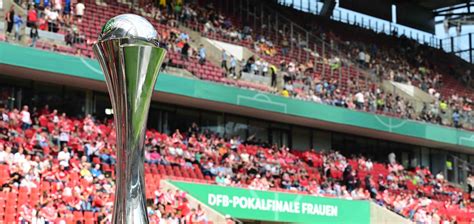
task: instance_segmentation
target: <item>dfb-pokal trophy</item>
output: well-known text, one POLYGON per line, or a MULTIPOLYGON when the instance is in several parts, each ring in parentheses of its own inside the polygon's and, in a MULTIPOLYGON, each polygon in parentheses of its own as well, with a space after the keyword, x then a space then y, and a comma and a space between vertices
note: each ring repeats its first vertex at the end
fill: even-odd
POLYGON ((116 183, 112 223, 117 224, 148 224, 146 204, 144 174, 144 142, 146 125, 151 98, 161 65, 166 54, 166 49, 160 48, 157 39, 157 32, 152 25, 143 17, 131 14, 122 14, 111 19, 103 26, 98 41, 93 47, 94 53, 98 60, 104 73, 109 94, 112 103, 117 140, 116 183))

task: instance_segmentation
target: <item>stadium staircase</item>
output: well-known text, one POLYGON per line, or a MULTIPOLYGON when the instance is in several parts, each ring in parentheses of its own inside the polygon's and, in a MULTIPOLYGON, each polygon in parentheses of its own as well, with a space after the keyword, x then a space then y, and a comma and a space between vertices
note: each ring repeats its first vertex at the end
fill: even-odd
POLYGON ((393 95, 397 95, 402 97, 407 100, 413 105, 415 110, 417 113, 421 112, 425 104, 429 104, 435 101, 434 97, 423 91, 417 87, 407 84, 395 82, 394 81, 382 80, 381 86, 385 93, 392 93, 393 95))
POLYGON ((192 79, 197 79, 197 77, 195 76, 187 70, 185 69, 175 67, 167 66, 166 67, 164 70, 162 66, 162 69, 163 71, 176 76, 189 78, 192 79))
MULTIPOLYGON (((417 114, 418 114, 422 111, 424 107, 429 105, 435 102, 435 98, 427 93, 418 88, 418 87, 406 84, 394 82, 393 81, 383 80, 381 86, 385 93, 391 93, 394 95, 400 96, 404 99, 410 102, 414 109, 417 114)), ((447 108, 444 112, 439 115, 442 120, 442 123, 446 125, 452 125, 452 120, 453 108, 447 108)))
MULTIPOLYGON (((15 13, 18 13, 22 18, 26 18, 26 14, 27 14, 26 10, 24 9, 12 0, 2 0, 3 2, 3 9, 0 10, 0 16, 2 24, 0 24, 0 32, 3 34, 7 33, 6 32, 7 24, 4 18, 5 18, 6 13, 9 11, 11 6, 13 5, 14 7, 15 13)), ((15 38, 9 38, 9 42, 10 41, 16 42, 14 40, 10 40, 15 38)), ((24 33, 24 29, 23 28, 20 32, 20 33, 24 33)))
POLYGON ((377 224, 395 224, 393 223, 402 224, 412 224, 413 222, 377 204, 373 202, 370 202, 370 212, 371 216, 370 219, 370 223, 377 224))
MULTIPOLYGON (((230 46, 241 48, 242 52, 242 59, 235 55, 234 56, 237 61, 236 66, 236 72, 241 71, 242 67, 242 62, 249 58, 257 55, 245 46, 239 45, 234 44, 227 41, 221 42, 230 45, 228 46, 220 46, 215 42, 223 40, 218 38, 214 40, 212 32, 209 36, 204 36, 199 32, 199 28, 195 27, 188 27, 182 24, 178 27, 190 36, 191 41, 190 42, 190 46, 198 50, 202 44, 206 50, 207 59, 215 65, 221 66, 223 50, 227 52, 227 63, 228 69, 230 66, 230 58, 233 53, 231 49, 225 49, 230 46)), ((252 79, 246 80, 241 77, 239 78, 241 79, 235 82, 246 83, 250 85, 260 85, 262 90, 265 88, 270 88, 270 83, 266 84, 257 82, 257 81, 252 79)), ((281 89, 283 85, 281 75, 281 73, 277 71, 277 87, 281 89)), ((238 73, 233 77, 228 77, 230 78, 237 79, 239 74, 238 73)))
POLYGON ((182 25, 180 25, 179 28, 182 31, 188 34, 190 38, 189 44, 192 48, 197 49, 199 49, 201 45, 203 45, 206 51, 206 59, 214 65, 218 67, 220 67, 222 58, 222 51, 218 48, 204 39, 207 39, 203 37, 200 33, 193 30, 182 25))

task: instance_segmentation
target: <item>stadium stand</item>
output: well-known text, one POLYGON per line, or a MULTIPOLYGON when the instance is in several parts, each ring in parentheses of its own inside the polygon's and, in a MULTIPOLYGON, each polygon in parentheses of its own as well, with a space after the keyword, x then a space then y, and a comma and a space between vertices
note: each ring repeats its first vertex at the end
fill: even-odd
MULTIPOLYGON (((186 69, 199 78, 282 95, 299 99, 398 117, 469 129, 473 129, 472 96, 467 87, 447 74, 454 73, 455 64, 445 65, 435 58, 451 58, 438 50, 425 47, 407 39, 375 34, 362 29, 334 22, 315 20, 318 36, 330 43, 338 43, 338 50, 332 50, 328 46, 324 52, 320 43, 314 50, 310 50, 311 43, 290 47, 299 43, 289 37, 287 31, 282 31, 281 36, 270 34, 263 29, 254 30, 236 18, 226 17, 224 13, 215 10, 213 4, 201 6, 190 4, 182 5, 174 5, 160 9, 147 5, 148 12, 142 9, 137 12, 149 17, 160 33, 160 39, 164 47, 170 48, 168 65, 186 69), (182 25, 200 32, 202 36, 247 47, 256 54, 247 60, 236 62, 242 65, 242 71, 263 75, 277 71, 284 81, 279 88, 275 88, 277 81, 272 81, 272 86, 236 79, 228 71, 209 60, 199 61, 202 50, 204 55, 206 50, 189 48, 184 54, 180 51, 187 42, 192 42, 188 35, 179 29, 182 25), (421 103, 418 109, 416 103, 395 93, 385 92, 377 80, 383 79, 406 83, 416 86, 432 95, 431 103, 421 103), (306 48, 302 55, 300 48, 306 48), (391 46, 401 46, 395 50, 391 46), (405 58, 415 58, 410 62, 405 58), (359 35, 347 35, 355 32, 359 35)), ((81 18, 64 15, 57 31, 65 34, 65 38, 71 47, 39 40, 36 47, 72 54, 93 57, 91 46, 98 38, 98 30, 111 16, 132 11, 129 5, 112 1, 105 5, 90 1, 84 1, 85 8, 81 18)), ((309 16, 295 13, 291 18, 305 25, 298 16, 305 18, 309 16)), ((41 29, 49 30, 46 16, 39 25, 41 29)), ((39 15, 46 15, 50 12, 39 10, 39 15)))
MULTIPOLYGON (((290 45, 297 44, 284 32, 280 35, 265 35, 265 29, 252 29, 237 18, 226 16, 225 8, 216 10, 210 5, 175 5, 163 8, 147 7, 151 10, 132 10, 128 5, 116 2, 100 2, 84 0, 83 14, 77 12, 79 6, 56 5, 52 8, 67 10, 74 13, 58 13, 56 20, 48 8, 28 11, 28 22, 37 22, 39 28, 64 35, 66 44, 39 39, 33 47, 86 57, 94 57, 90 46, 98 39, 98 32, 108 19, 118 14, 132 11, 148 16, 159 32, 161 44, 168 49, 167 66, 186 69, 198 78, 319 103, 467 129, 473 130, 472 101, 472 90, 449 74, 461 74, 467 71, 454 71, 457 64, 444 65, 441 58, 457 62, 443 52, 417 44, 411 40, 373 33, 356 27, 310 17, 281 7, 278 11, 305 28, 309 17, 316 23, 312 32, 327 42, 333 42, 343 47, 323 50, 318 43, 301 43, 305 51, 291 49, 290 45), (274 68, 283 80, 281 85, 264 85, 240 80, 229 71, 210 60, 205 60, 206 49, 189 47, 185 54, 182 50, 191 40, 183 27, 199 32, 201 36, 245 47, 254 53, 254 57, 238 62, 246 72, 269 76, 274 68), (385 79, 413 85, 430 94, 435 100, 417 112, 409 100, 382 90, 379 82, 385 79)), ((149 129, 146 134, 145 170, 151 222, 157 223, 161 220, 175 222, 186 220, 197 223, 212 223, 201 208, 191 208, 183 192, 165 191, 160 186, 161 179, 171 179, 263 190, 342 198, 349 200, 370 200, 406 218, 419 223, 472 223, 474 219, 473 191, 466 192, 447 182, 441 173, 432 174, 428 168, 418 167, 411 169, 402 166, 388 154, 388 163, 382 163, 361 155, 343 155, 337 151, 325 151, 310 149, 304 152, 286 147, 246 141, 236 137, 225 139, 213 133, 202 131, 196 123, 187 130, 176 130, 171 136, 149 129)), ((2 108, 0 124, 0 205, 0 219, 5 223, 17 223, 22 220, 30 222, 34 219, 62 223, 111 223, 110 213, 114 194, 114 151, 115 135, 111 119, 101 122, 90 116, 79 120, 46 108, 37 114, 27 114, 28 108, 22 110, 2 108)), ((0 35, 0 41, 15 42, 12 36, 0 35)))
MULTIPOLYGON (((469 223, 473 221, 472 196, 447 182, 441 174, 432 175, 427 168, 418 167, 413 170, 406 170, 389 154, 389 164, 374 162, 362 156, 347 157, 335 151, 294 151, 285 146, 280 147, 244 142, 237 137, 224 139, 208 131, 201 131, 197 124, 193 123, 188 130, 177 130, 171 136, 151 130, 146 131, 145 173, 147 181, 147 195, 152 213, 149 219, 182 220, 194 219, 198 223, 206 223, 206 216, 201 209, 190 209, 182 192, 162 192, 159 182, 161 178, 216 184, 224 186, 233 186, 261 190, 270 190, 328 197, 336 197, 352 200, 371 200, 405 217, 421 223, 439 223, 443 220, 455 220, 459 223, 469 223)), ((27 215, 34 210, 37 218, 48 221, 72 223, 79 221, 91 223, 110 219, 110 211, 113 199, 114 153, 115 134, 112 121, 99 122, 89 115, 83 119, 73 119, 46 107, 31 116, 26 105, 21 111, 3 109, 0 124, 0 162, 2 166, 0 175, 2 186, 0 197, 5 206, 0 210, 2 219, 7 223, 33 219, 27 215)))

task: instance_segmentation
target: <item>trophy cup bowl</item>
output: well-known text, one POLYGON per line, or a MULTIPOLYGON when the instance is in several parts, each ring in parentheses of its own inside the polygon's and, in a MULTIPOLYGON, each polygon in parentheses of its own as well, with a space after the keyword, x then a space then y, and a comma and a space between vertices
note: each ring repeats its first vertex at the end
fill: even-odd
POLYGON ((144 146, 145 132, 151 98, 161 65, 166 55, 166 49, 160 48, 157 39, 157 32, 152 25, 143 17, 131 14, 122 14, 111 19, 103 26, 97 43, 93 46, 93 50, 103 70, 110 99, 113 107, 115 128, 117 139, 117 158, 115 166, 116 176, 116 184, 112 223, 117 224, 148 224, 148 219, 146 205, 144 173, 144 146))

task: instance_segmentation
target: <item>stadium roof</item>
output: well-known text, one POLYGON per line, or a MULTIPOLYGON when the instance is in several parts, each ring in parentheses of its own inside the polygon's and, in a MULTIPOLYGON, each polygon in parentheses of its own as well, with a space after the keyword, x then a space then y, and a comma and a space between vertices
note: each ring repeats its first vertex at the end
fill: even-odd
POLYGON ((432 10, 448 7, 471 2, 470 0, 421 0, 394 0, 392 4, 399 4, 408 3, 415 4, 424 8, 432 10))
MULTIPOLYGON (((435 33, 435 17, 441 15, 446 15, 447 12, 450 15, 459 15, 453 12, 454 9, 469 8, 473 0, 375 0, 339 0, 339 7, 347 9, 371 16, 388 21, 393 21, 395 15, 396 23, 402 25, 433 34, 435 33), (396 4, 396 14, 393 15, 392 6, 396 4), (446 14, 441 14, 442 11, 446 14)), ((469 9, 468 12, 464 12, 463 14, 470 14, 469 9)))

